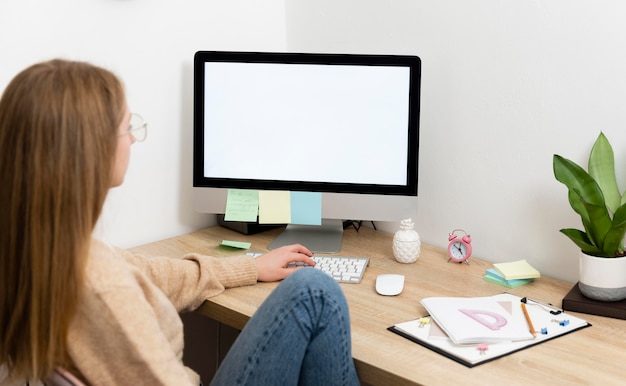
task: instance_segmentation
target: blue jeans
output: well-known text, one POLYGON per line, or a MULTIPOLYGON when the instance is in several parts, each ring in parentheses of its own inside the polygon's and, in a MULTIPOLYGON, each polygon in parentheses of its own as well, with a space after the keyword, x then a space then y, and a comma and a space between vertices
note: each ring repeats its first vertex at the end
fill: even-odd
POLYGON ((249 321, 232 346, 210 385, 359 385, 351 353, 351 339, 348 307, 340 286, 327 274, 312 268, 303 268, 288 276, 268 297, 249 321))

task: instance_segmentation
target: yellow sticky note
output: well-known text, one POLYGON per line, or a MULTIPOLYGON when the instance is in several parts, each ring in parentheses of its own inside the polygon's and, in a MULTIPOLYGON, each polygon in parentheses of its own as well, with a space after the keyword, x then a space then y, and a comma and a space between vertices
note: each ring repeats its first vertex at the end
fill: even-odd
POLYGON ((503 277, 507 280, 521 279, 534 278, 540 278, 540 272, 532 266, 524 259, 505 263, 497 263, 493 264, 496 271, 503 277))
POLYGON ((290 203, 290 191, 259 191, 259 223, 272 224, 285 224, 290 223, 291 218, 290 203))

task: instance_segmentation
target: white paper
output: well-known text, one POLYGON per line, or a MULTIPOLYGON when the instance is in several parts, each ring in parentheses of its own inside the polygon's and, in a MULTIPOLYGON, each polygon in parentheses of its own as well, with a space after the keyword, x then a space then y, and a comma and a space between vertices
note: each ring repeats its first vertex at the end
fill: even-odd
POLYGON ((458 344, 492 343, 499 342, 508 342, 533 339, 533 336, 526 322, 520 304, 511 304, 506 309, 495 297, 477 297, 473 298, 455 297, 432 297, 423 299, 421 302, 435 321, 448 335, 452 341, 458 344))

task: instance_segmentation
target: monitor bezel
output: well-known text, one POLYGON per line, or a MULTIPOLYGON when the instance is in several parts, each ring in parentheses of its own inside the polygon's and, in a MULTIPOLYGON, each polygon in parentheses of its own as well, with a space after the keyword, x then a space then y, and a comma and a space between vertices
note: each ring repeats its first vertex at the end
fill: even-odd
MULTIPOLYGON (((350 54, 331 54, 309 53, 218 51, 197 51, 194 57, 194 130, 193 153, 193 187, 278 190, 389 195, 418 196, 418 169, 421 73, 421 61, 419 57, 408 55, 350 54), (340 65, 398 66, 410 68, 409 98, 408 137, 406 179, 406 184, 398 185, 300 181, 287 181, 255 179, 204 177, 204 106, 205 62, 228 62, 340 65)), ((253 156, 242 155, 242 162, 254 162, 253 156)), ((358 156, 376 156, 370 154, 358 156)), ((357 156, 354 162, 358 162, 357 156)))

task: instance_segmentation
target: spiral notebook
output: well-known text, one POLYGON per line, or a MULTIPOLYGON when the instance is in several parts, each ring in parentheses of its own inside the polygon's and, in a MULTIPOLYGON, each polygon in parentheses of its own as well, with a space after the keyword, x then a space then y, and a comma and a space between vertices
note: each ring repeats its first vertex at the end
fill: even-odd
POLYGON ((388 330, 469 367, 473 367, 513 353, 586 327, 592 326, 586 321, 540 302, 526 301, 526 308, 535 332, 535 337, 530 333, 530 329, 521 307, 522 298, 508 293, 488 297, 474 298, 429 298, 424 300, 431 315, 390 326, 388 330), (498 333, 485 325, 493 325, 509 326, 505 333, 498 333), (474 310, 473 314, 468 315, 467 310, 474 310), (453 340, 449 334, 456 334, 453 340))

